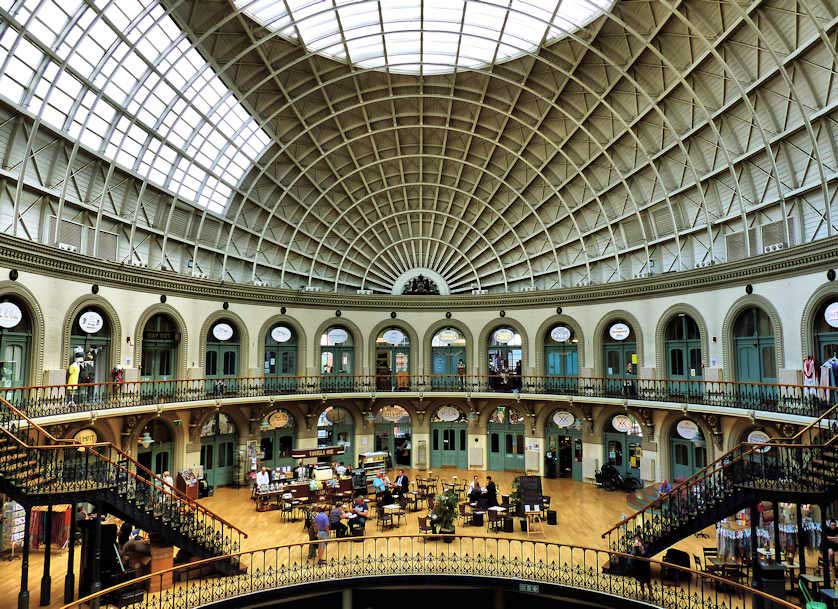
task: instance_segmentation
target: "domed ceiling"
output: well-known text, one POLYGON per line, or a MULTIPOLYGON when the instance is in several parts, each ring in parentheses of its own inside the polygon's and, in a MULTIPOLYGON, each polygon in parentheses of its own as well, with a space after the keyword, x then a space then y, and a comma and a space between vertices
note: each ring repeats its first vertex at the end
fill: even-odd
POLYGON ((296 289, 396 293, 419 272, 445 293, 505 292, 587 285, 680 271, 762 254, 836 234, 838 4, 833 0, 736 1, 612 0, 165 0, 0 0, 1 232, 108 260, 214 279, 296 289))

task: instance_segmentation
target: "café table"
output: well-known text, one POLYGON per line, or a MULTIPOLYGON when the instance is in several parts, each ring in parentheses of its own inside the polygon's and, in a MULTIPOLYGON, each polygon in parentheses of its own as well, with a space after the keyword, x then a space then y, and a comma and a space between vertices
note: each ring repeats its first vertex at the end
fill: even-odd
POLYGON ((798 579, 804 581, 814 596, 817 596, 817 592, 820 587, 824 582, 823 577, 819 575, 810 574, 802 573, 798 579))
POLYGON ((400 505, 398 504, 390 504, 382 506, 385 513, 394 516, 397 520, 396 527, 400 526, 400 522, 401 518, 405 515, 400 505))
POLYGON ((791 563, 783 560, 780 564, 786 571, 789 575, 790 593, 793 593, 796 588, 796 580, 795 573, 799 568, 799 563, 791 563))
POLYGON ((835 588, 822 588, 820 592, 821 597, 826 605, 831 609, 838 608, 838 590, 835 588))

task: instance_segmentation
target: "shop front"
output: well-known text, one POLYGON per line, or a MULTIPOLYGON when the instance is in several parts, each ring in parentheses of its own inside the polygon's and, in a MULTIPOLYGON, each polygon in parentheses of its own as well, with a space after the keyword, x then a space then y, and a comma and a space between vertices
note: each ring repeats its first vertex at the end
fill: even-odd
POLYGON ((632 414, 618 414, 612 417, 606 428, 604 435, 604 445, 605 449, 604 462, 614 466, 622 476, 630 475, 640 480, 640 466, 642 454, 642 427, 632 414))
POLYGON ((204 478, 210 487, 226 486, 232 484, 238 477, 240 469, 237 442, 237 433, 236 426, 228 415, 217 411, 204 424, 201 431, 200 463, 203 469, 204 478))
POLYGON ((431 452, 430 463, 432 469, 443 467, 455 467, 461 469, 467 469, 468 465, 467 443, 468 431, 468 418, 462 410, 455 406, 446 405, 441 407, 436 410, 431 420, 431 452))
POLYGON ((375 451, 388 453, 394 465, 406 467, 411 467, 412 441, 410 414, 400 405, 383 406, 376 414, 375 418, 374 441, 375 451))
POLYGON ((525 432, 524 417, 516 408, 508 406, 498 406, 489 419, 488 428, 488 470, 493 471, 508 471, 521 472, 525 470, 525 432))
POLYGON ((546 447, 545 452, 545 476, 551 478, 557 477, 570 479, 582 481, 583 446, 581 428, 581 422, 572 412, 564 410, 558 410, 551 416, 545 430, 546 447))

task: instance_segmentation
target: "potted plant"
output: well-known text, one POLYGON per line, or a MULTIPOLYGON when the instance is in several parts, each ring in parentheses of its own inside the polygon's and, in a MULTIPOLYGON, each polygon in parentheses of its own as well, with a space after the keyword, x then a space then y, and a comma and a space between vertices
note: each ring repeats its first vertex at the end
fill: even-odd
POLYGON ((520 483, 520 477, 516 476, 513 481, 512 485, 512 489, 509 496, 510 512, 510 516, 519 516, 520 518, 521 531, 524 532, 527 530, 526 519, 523 513, 523 508, 521 504, 520 483))
MULTIPOLYGON (((437 496, 431 516, 433 525, 438 533, 446 535, 452 535, 456 532, 454 524, 457 513, 457 504, 458 500, 456 494, 449 490, 437 496)), ((444 539, 448 544, 453 541, 453 537, 445 537, 444 539)))

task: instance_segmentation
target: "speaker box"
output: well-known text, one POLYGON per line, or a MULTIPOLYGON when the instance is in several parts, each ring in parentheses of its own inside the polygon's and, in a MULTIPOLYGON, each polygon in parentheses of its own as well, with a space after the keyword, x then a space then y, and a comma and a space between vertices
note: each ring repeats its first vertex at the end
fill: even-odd
POLYGON ((547 510, 547 524, 550 525, 557 525, 557 512, 554 510, 547 510))

